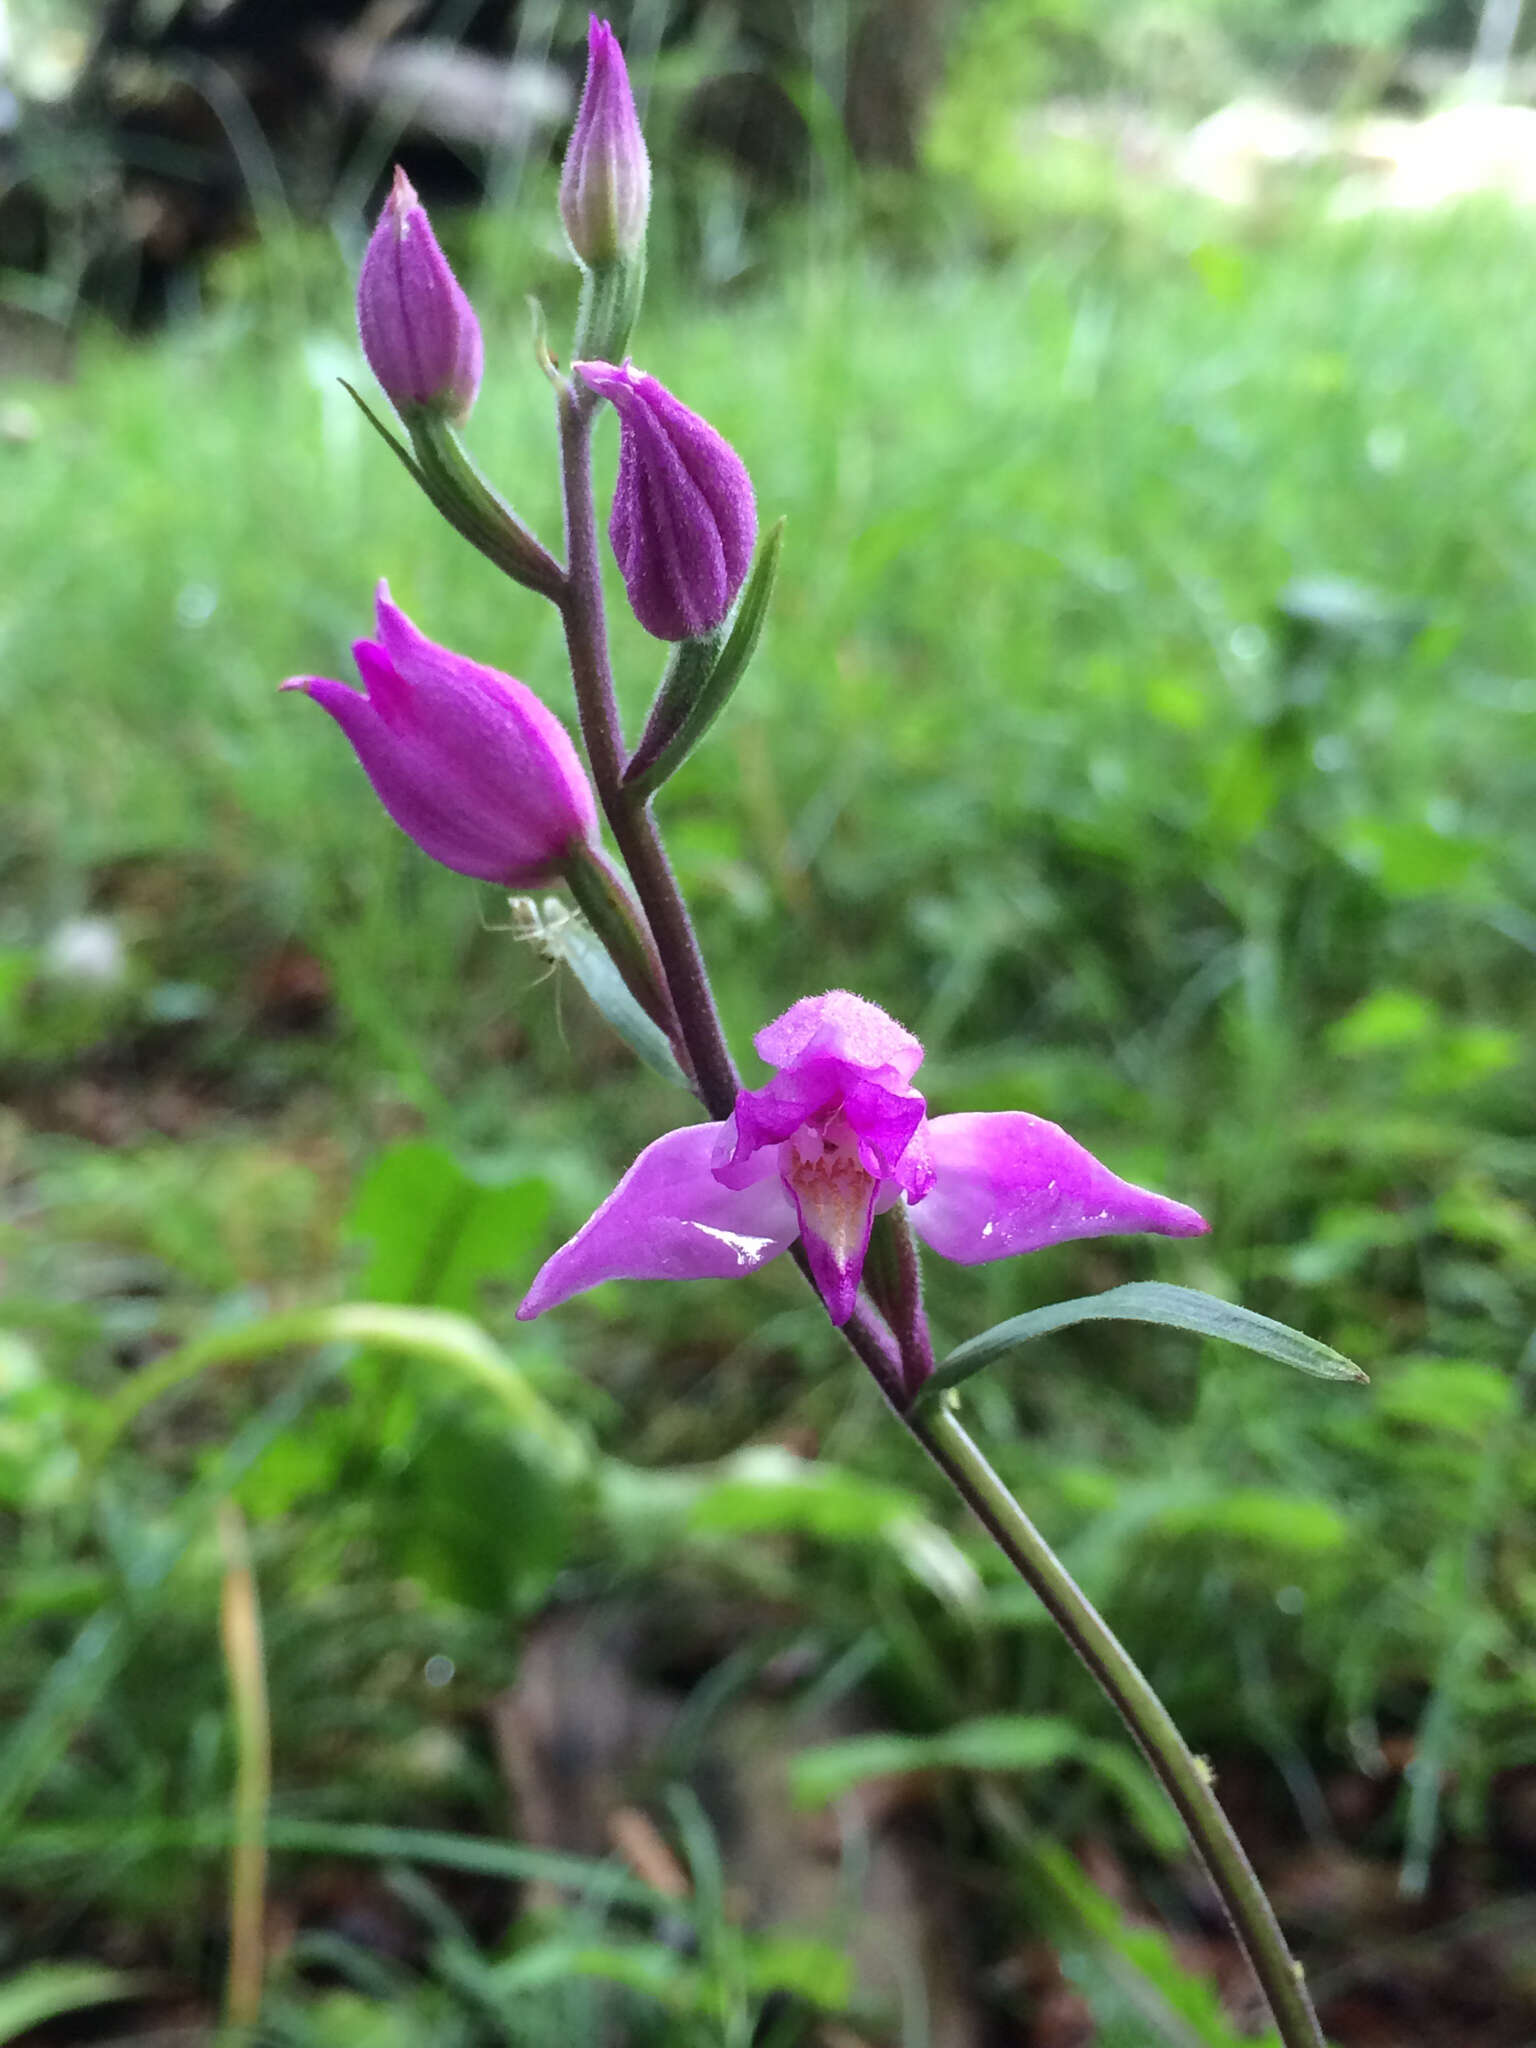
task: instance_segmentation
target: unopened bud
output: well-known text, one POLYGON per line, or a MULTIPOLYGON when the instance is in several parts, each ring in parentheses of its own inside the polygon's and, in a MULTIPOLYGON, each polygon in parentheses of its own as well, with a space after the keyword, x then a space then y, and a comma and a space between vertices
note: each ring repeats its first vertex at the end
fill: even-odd
POLYGON ((650 201, 650 168, 622 53, 609 24, 590 17, 588 72, 563 167, 558 203, 573 251, 583 265, 592 268, 636 257, 643 248, 650 201))
POLYGON ((439 412, 458 425, 467 419, 479 389, 484 359, 479 322, 434 236, 428 218, 403 170, 396 168, 394 182, 365 254, 358 283, 357 310, 362 349, 381 387, 402 417, 419 407, 439 412))
POLYGON ((583 360, 572 367, 585 385, 617 408, 621 431, 620 459, 608 534, 636 617, 645 629, 662 640, 679 641, 708 635, 726 618, 750 566, 758 528, 754 494, 744 463, 722 436, 654 379, 631 366, 583 360))

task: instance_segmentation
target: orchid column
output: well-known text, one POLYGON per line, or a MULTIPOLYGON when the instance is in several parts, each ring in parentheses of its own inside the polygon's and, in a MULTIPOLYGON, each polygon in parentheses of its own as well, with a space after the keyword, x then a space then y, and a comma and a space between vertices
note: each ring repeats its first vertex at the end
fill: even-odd
POLYGON ((654 814, 655 796, 705 735, 750 666, 773 592, 782 527, 760 534, 754 491, 744 461, 711 425, 626 354, 643 293, 651 173, 621 53, 610 28, 592 20, 586 81, 561 180, 560 211, 583 284, 568 374, 539 349, 554 391, 564 517, 562 564, 477 471, 459 440, 485 374, 481 328, 404 174, 398 173, 363 262, 357 311, 364 352, 404 431, 367 416, 447 521, 508 577, 547 598, 560 614, 586 768, 562 722, 532 687, 430 641, 378 590, 378 638, 354 646, 363 692, 324 677, 295 680, 342 728, 390 816, 436 861, 504 888, 565 884, 603 949, 575 965, 604 1014, 636 1049, 690 1092, 707 1116, 656 1136, 588 1222, 544 1263, 518 1313, 532 1318, 607 1280, 746 1277, 787 1251, 900 1419, 979 1516, 1112 1699, 1186 1823, 1262 1985, 1287 2048, 1321 2048, 1317 2021, 1277 1923, 1209 1784, 1150 1687, 957 1421, 952 1387, 1046 1330, 1100 1316, 1161 1323, 1225 1338, 1330 1379, 1363 1378, 1347 1361, 1296 1332, 1187 1288, 1149 1282, 1049 1308, 985 1331, 936 1365, 923 1302, 920 1247, 968 1266, 1067 1240, 1129 1231, 1183 1239, 1208 1228, 1194 1208, 1120 1178, 1056 1125, 1014 1103, 983 1114, 933 1114, 915 1084, 924 1048, 895 1018, 848 990, 799 996, 755 1036, 769 1078, 746 1087, 725 1040, 701 949, 654 814), (609 652, 590 449, 606 407, 617 416, 620 464, 607 535, 636 621, 669 649, 644 730, 632 749, 621 726, 609 652), (603 851, 601 818, 619 857, 603 851))

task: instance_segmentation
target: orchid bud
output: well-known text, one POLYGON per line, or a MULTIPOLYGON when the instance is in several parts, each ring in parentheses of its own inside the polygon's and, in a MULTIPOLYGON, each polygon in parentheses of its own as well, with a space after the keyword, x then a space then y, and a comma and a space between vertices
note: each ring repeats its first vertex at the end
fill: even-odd
POLYGON ((588 69, 574 127, 563 164, 558 204, 577 260, 590 268, 637 256, 643 247, 650 201, 650 167, 621 50, 610 26, 593 16, 589 20, 588 69))
POLYGON ((293 678, 281 687, 303 690, 331 714, 347 736, 387 813, 430 857, 458 873, 515 888, 553 880, 598 843, 594 796, 565 727, 524 684, 430 642, 390 600, 387 583, 380 582, 376 599, 378 641, 359 640, 353 650, 365 691, 326 678, 293 678))
POLYGON ((750 566, 757 530, 755 498, 746 468, 726 440, 655 380, 626 363, 580 362, 573 367, 586 385, 614 405, 620 416, 622 446, 608 534, 637 620, 655 637, 673 642, 712 633, 727 616, 750 566))
POLYGON ((397 167, 392 188, 366 250, 358 282, 357 309, 361 347, 380 385, 402 417, 419 407, 438 412, 461 426, 472 409, 482 377, 483 347, 478 320, 435 238, 426 213, 403 170, 397 167))

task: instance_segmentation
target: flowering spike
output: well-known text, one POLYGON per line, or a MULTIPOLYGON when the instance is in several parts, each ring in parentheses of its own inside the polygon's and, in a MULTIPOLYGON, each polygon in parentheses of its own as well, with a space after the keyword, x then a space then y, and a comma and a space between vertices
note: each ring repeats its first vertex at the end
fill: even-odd
POLYGON ((623 56, 610 25, 590 16, 588 68, 575 123, 563 164, 559 197, 560 210, 575 256, 588 269, 637 256, 644 246, 650 199, 650 168, 623 56))
POLYGON ((730 1119, 669 1134, 650 1147, 578 1234, 546 1263, 517 1313, 527 1319, 608 1278, 714 1277, 753 1270, 801 1236, 812 1273, 834 1323, 846 1323, 855 1305, 874 1218, 904 1199, 913 1230, 943 1256, 972 1264, 1072 1239, 1126 1231, 1195 1236, 1208 1227, 1194 1210, 1119 1179, 1055 1125, 1017 1111, 928 1118, 924 1098, 909 1085, 924 1055, 920 1043, 878 1007, 842 990, 801 1001, 756 1036, 757 1051, 779 1070, 761 1089, 741 1091, 730 1119))
POLYGON ((326 678, 293 678, 281 687, 303 690, 328 711, 345 732, 387 813, 428 855, 455 872, 518 888, 554 879, 596 843, 596 809, 591 789, 565 727, 524 684, 428 641, 391 601, 386 582, 377 591, 378 639, 357 641, 353 649, 365 691, 326 678))
POLYGON ((573 366, 587 386, 614 405, 620 416, 621 448, 609 533, 634 614, 645 629, 662 640, 679 641, 709 634, 726 618, 750 566, 757 530, 756 501, 746 468, 724 438, 650 376, 632 367, 585 360, 573 366))
POLYGON ((397 166, 392 188, 373 232, 360 270, 357 299, 358 324, 363 351, 387 397, 403 417, 420 407, 439 412, 458 425, 466 420, 478 394, 483 364, 482 336, 474 310, 451 270, 406 174, 397 166))

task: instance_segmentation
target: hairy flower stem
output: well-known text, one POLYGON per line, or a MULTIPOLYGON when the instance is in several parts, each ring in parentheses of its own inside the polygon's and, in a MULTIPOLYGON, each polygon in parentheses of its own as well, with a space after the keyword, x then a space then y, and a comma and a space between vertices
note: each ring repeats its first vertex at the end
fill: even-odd
MULTIPOLYGON (((741 1080, 730 1054, 692 923, 651 812, 649 797, 623 788, 626 758, 608 651, 591 472, 591 427, 597 402, 566 385, 558 396, 567 560, 565 588, 559 599, 583 736, 599 798, 648 922, 701 1101, 714 1119, 732 1116, 741 1080)), ((895 1345, 876 1319, 858 1307, 843 1329, 848 1342, 896 1408, 904 1405, 902 1365, 895 1345)), ((802 1246, 792 1253, 809 1275, 802 1246)))
POLYGON ((599 799, 650 926, 684 1044, 690 1057, 703 1106, 718 1120, 732 1114, 740 1082, 725 1039, 692 924, 646 800, 638 800, 622 787, 626 758, 607 644, 591 474, 591 428, 597 401, 562 387, 558 402, 567 556, 566 584, 560 602, 581 727, 599 799))
POLYGON ((1286 2048, 1326 2048, 1299 1966, 1293 1959, 1272 1908, 1214 1792, 1209 1771, 1190 1751, 1158 1695, 948 1407, 936 1402, 904 1415, 908 1428, 955 1487, 1042 1603, 1124 1720, 1184 1822, 1265 1995, 1286 2048))

